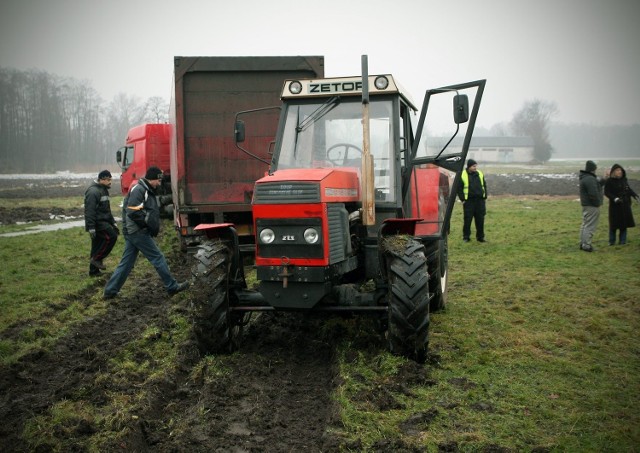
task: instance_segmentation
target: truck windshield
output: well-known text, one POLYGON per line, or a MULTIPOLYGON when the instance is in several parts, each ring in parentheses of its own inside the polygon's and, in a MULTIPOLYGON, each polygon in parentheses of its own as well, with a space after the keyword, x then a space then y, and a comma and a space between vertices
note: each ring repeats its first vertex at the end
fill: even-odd
MULTIPOLYGON (((318 102, 299 104, 287 104, 284 131, 280 146, 277 169, 308 168, 329 168, 344 167, 360 169, 361 163, 363 135, 362 118, 362 105, 359 98, 343 99, 338 103, 332 103, 330 109, 326 109, 326 103, 318 102), (317 115, 317 111, 323 111, 323 115, 317 115)), ((394 161, 391 149, 394 142, 392 118, 392 104, 390 100, 378 100, 372 99, 370 105, 370 150, 374 163, 376 197, 377 201, 391 201, 395 199, 394 161)))

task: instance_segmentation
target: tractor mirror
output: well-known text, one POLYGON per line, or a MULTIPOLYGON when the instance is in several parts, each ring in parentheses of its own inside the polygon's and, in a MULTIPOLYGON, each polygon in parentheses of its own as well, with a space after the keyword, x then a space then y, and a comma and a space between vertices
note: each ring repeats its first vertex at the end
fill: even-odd
POLYGON ((234 129, 236 143, 243 142, 244 142, 245 138, 245 125, 244 121, 238 119, 235 123, 235 131, 234 129))
POLYGON ((468 99, 467 95, 455 95, 453 99, 453 107, 454 123, 459 124, 466 123, 469 118, 469 114, 468 99))
POLYGON ((116 153, 116 159, 117 163, 121 163, 122 161, 122 153, 121 149, 118 149, 116 153))

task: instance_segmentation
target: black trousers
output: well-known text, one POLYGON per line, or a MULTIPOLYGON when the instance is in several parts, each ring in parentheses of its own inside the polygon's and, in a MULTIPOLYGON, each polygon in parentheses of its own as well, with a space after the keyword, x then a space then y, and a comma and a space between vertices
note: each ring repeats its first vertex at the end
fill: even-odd
POLYGON ((484 229, 484 220, 486 212, 486 204, 484 199, 478 198, 472 198, 465 201, 463 205, 464 220, 463 227, 463 239, 469 239, 471 234, 471 224, 474 219, 475 221, 476 235, 476 239, 480 240, 485 238, 484 229))
MULTIPOLYGON (((96 237, 91 240, 91 259, 97 261, 101 261, 109 255, 116 243, 118 235, 117 230, 111 226, 106 229, 96 231, 96 237)), ((94 274, 99 273, 99 269, 90 264, 89 271, 90 274, 94 274)))

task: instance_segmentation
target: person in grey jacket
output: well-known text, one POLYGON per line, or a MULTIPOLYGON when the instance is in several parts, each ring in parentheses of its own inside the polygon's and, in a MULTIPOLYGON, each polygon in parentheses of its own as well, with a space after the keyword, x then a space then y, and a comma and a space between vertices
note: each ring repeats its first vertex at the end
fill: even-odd
POLYGON ((581 170, 579 175, 580 187, 580 198, 582 209, 582 222, 580 230, 580 250, 588 252, 593 252, 592 239, 598 224, 600 213, 600 207, 603 202, 603 194, 602 190, 603 182, 598 179, 595 173, 597 166, 595 162, 588 160, 585 166, 585 170, 581 170))
POLYGON ((104 299, 110 299, 116 297, 124 284, 135 264, 138 254, 142 253, 155 268, 162 281, 167 292, 171 296, 188 288, 188 281, 178 283, 171 273, 166 260, 153 238, 158 235, 160 228, 160 208, 156 195, 156 190, 160 185, 164 174, 158 167, 152 166, 147 171, 144 178, 139 179, 137 184, 130 190, 123 203, 123 233, 125 240, 124 250, 121 260, 105 287, 104 292, 104 299))
POLYGON ((108 257, 116 243, 119 233, 114 216, 112 214, 110 205, 109 190, 111 188, 112 174, 107 170, 103 170, 98 174, 98 178, 86 189, 84 199, 84 208, 85 230, 88 232, 91 239, 91 247, 89 267, 89 276, 97 276, 101 275, 101 270, 107 269, 102 260, 108 257))

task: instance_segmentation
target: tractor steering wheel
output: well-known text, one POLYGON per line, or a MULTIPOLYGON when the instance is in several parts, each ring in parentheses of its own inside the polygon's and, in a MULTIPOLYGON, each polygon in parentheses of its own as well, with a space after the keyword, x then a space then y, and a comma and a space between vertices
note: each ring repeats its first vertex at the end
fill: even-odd
POLYGON ((327 159, 333 164, 340 167, 346 166, 347 161, 353 159, 347 159, 349 148, 352 148, 359 153, 359 157, 361 158, 363 151, 357 146, 352 144, 346 143, 337 143, 329 148, 327 151, 327 159), (340 147, 344 147, 344 155, 341 159, 339 155, 334 155, 338 152, 333 152, 334 156, 332 158, 332 151, 340 147))

